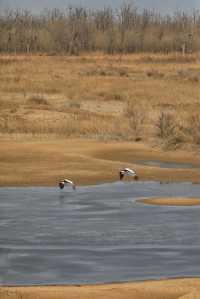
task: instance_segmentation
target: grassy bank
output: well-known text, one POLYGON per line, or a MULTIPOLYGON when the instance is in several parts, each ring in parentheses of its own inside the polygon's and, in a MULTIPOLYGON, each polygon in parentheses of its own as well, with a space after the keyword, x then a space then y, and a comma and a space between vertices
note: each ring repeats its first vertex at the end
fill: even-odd
POLYGON ((183 56, 179 54, 162 55, 144 54, 107 56, 99 54, 76 56, 16 56, 0 55, 0 138, 22 139, 31 138, 87 138, 101 140, 115 140, 120 141, 141 140, 146 143, 160 145, 167 148, 188 147, 198 147, 200 143, 200 118, 197 110, 199 105, 200 97, 200 60, 198 54, 183 56))

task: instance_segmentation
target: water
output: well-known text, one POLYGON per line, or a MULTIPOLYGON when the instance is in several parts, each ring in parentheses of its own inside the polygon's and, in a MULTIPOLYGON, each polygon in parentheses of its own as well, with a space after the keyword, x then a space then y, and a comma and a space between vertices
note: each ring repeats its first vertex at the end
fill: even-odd
POLYGON ((79 187, 75 192, 68 188, 61 190, 57 188, 0 188, 0 285, 61 284, 78 284, 136 280, 182 276, 200 276, 199 258, 200 246, 200 207, 175 207, 153 206, 136 203, 136 199, 143 197, 160 196, 173 196, 198 197, 200 193, 200 185, 187 183, 181 184, 160 184, 156 182, 119 182, 115 183, 86 187, 79 187))
POLYGON ((185 169, 200 168, 200 166, 199 165, 195 165, 190 163, 183 163, 165 162, 157 160, 139 160, 135 163, 138 164, 148 166, 164 168, 177 169, 185 169))

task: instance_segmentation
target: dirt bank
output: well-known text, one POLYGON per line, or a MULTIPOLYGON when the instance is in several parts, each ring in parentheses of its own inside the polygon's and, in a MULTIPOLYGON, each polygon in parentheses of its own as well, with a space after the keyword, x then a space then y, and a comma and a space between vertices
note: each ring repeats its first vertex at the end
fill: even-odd
POLYGON ((169 169, 135 164, 138 160, 147 159, 155 159, 163 161, 186 163, 194 163, 200 167, 200 157, 192 153, 187 153, 186 151, 164 152, 158 149, 153 149, 141 143, 121 142, 104 142, 88 140, 75 140, 70 139, 66 140, 40 141, 0 141, 0 166, 1 170, 0 177, 0 186, 36 186, 40 185, 45 186, 52 186, 57 185, 58 180, 67 177, 75 181, 77 185, 92 184, 115 181, 118 180, 118 172, 121 167, 127 167, 134 168, 137 172, 141 180, 176 181, 187 181, 200 182, 200 172, 198 168, 188 169, 169 169))
POLYGON ((41 287, 37 286, 33 287, 0 287, 0 298, 3 299, 40 299, 62 299, 66 298, 75 299, 86 299, 90 298, 97 299, 107 299, 105 298, 114 299, 195 299, 200 298, 200 278, 190 278, 186 279, 179 279, 155 281, 140 282, 116 284, 84 286, 47 286, 41 287))
POLYGON ((138 202, 146 204, 157 205, 161 205, 166 206, 164 205, 171 206, 195 206, 200 205, 200 198, 150 198, 148 199, 143 199, 136 201, 138 202))

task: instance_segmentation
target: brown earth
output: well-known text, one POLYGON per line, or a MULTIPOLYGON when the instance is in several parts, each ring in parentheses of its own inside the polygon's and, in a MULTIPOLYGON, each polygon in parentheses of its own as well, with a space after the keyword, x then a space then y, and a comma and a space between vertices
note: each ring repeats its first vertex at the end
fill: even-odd
POLYGON ((193 206, 200 205, 200 198, 150 198, 146 199, 141 199, 136 202, 147 204, 156 205, 179 206, 193 206))
POLYGON ((186 153, 185 151, 167 152, 163 152, 159 149, 153 149, 143 144, 128 142, 102 142, 98 141, 74 139, 70 140, 38 141, 0 141, 0 186, 27 186, 40 185, 45 186, 50 185, 55 186, 60 179, 69 178, 73 180, 77 185, 82 184, 87 185, 114 181, 118 180, 118 172, 121 167, 129 167, 136 170, 140 180, 176 181, 185 181, 200 182, 200 172, 198 168, 190 169, 165 169, 157 167, 144 166, 135 164, 137 160, 146 159, 157 159, 161 161, 192 163, 196 165, 200 165, 200 157, 193 153, 186 153))
POLYGON ((74 299, 147 299, 200 299, 200 278, 189 278, 187 279, 177 279, 154 281, 140 282, 102 285, 70 286, 46 286, 24 287, 0 287, 0 298, 3 299, 74 299))

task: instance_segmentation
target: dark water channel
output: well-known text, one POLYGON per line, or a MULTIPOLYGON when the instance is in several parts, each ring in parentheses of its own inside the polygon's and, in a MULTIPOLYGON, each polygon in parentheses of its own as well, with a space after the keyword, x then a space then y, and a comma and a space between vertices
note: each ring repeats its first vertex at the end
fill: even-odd
POLYGON ((187 183, 177 184, 160 184, 156 182, 140 182, 134 183, 118 182, 116 183, 85 187, 79 187, 76 191, 66 188, 61 191, 56 188, 0 188, 0 285, 57 284, 73 284, 96 283, 119 281, 139 280, 181 276, 195 276, 200 275, 200 207, 171 207, 144 205, 134 201, 141 197, 164 196, 184 196, 196 197, 200 196, 200 185, 187 183))
POLYGON ((167 162, 156 160, 139 160, 134 163, 147 166, 156 167, 164 168, 177 169, 187 169, 200 168, 200 166, 199 165, 195 165, 190 163, 183 163, 167 162))

